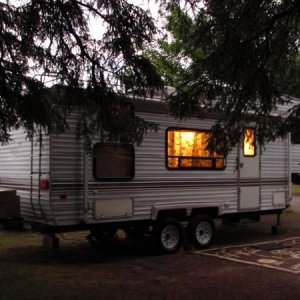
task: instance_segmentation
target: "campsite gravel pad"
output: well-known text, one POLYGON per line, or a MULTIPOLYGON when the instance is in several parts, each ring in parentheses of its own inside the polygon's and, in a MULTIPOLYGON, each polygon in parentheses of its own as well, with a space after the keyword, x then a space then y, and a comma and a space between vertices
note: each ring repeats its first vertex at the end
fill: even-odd
POLYGON ((265 267, 284 271, 296 274, 300 274, 300 239, 299 237, 293 238, 265 243, 237 246, 204 250, 194 252, 197 254, 215 257, 242 263, 265 267))

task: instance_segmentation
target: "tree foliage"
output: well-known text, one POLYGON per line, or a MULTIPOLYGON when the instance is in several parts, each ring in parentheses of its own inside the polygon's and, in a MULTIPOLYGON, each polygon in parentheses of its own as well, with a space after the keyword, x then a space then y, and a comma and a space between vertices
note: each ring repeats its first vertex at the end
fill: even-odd
MULTIPOLYGON (((9 129, 23 127, 30 133, 34 132, 38 126, 47 132, 60 132, 66 129, 66 116, 72 109, 80 113, 80 120, 77 131, 89 139, 96 134, 101 139, 132 142, 141 141, 144 131, 155 128, 155 124, 148 123, 131 114, 125 113, 129 104, 120 92, 121 77, 130 72, 135 88, 143 91, 161 86, 161 81, 154 68, 147 58, 140 54, 142 47, 150 41, 156 29, 148 13, 124 0, 30 0, 0 3, 0 142, 7 142, 10 138, 9 129), (94 38, 91 34, 89 24, 92 20, 103 34, 100 38, 94 38), (54 83, 55 87, 47 88, 54 83)), ((127 80, 127 87, 132 82, 127 80)))
MULTIPOLYGON (((288 72, 294 73, 293 68, 295 57, 298 53, 300 29, 300 0, 245 0, 241 1, 231 0, 218 0, 188 1, 192 23, 184 33, 185 37, 182 49, 190 49, 190 53, 201 53, 201 55, 189 55, 191 62, 186 67, 179 80, 176 84, 177 94, 170 98, 170 110, 176 117, 183 118, 194 116, 200 116, 209 111, 220 113, 220 118, 213 130, 221 138, 225 153, 239 141, 244 127, 250 123, 255 124, 258 134, 258 139, 261 144, 287 134, 292 129, 300 129, 299 106, 292 109, 282 118, 273 115, 276 107, 290 101, 282 96, 287 90, 287 84, 282 83, 289 77, 288 72)), ((170 13, 174 15, 174 8, 184 10, 180 5, 181 1, 171 1, 168 6, 170 13)), ((175 34, 175 42, 179 38, 175 34)))
POLYGON ((284 135, 292 129, 300 130, 300 107, 295 107, 282 118, 272 115, 277 105, 289 101, 281 95, 287 92, 295 94, 298 86, 292 78, 298 71, 298 56, 300 24, 300 0, 186 0, 183 8, 182 0, 160 0, 169 12, 167 23, 174 40, 169 43, 165 37, 159 41, 160 51, 149 50, 144 56, 141 51, 151 40, 156 31, 153 21, 148 13, 124 0, 15 0, 12 5, 9 1, 0 3, 0 141, 5 142, 9 140, 9 129, 22 126, 29 132, 34 132, 37 126, 48 132, 62 132, 66 127, 66 117, 72 109, 80 113, 80 120, 77 127, 79 135, 85 136, 87 142, 95 135, 104 140, 128 142, 140 142, 146 130, 156 128, 155 124, 146 122, 131 113, 126 99, 120 91, 138 89, 140 94, 146 93, 146 88, 153 89, 163 85, 149 58, 154 62, 166 83, 176 87, 177 93, 169 99, 171 113, 180 118, 203 115, 209 111, 220 113, 220 118, 214 129, 222 141, 223 150, 227 151, 240 140, 243 128, 251 122, 257 127, 258 139, 261 144, 284 135), (91 34, 89 24, 93 19, 103 32, 101 38, 94 38, 91 34), (50 84, 56 85, 49 89, 50 84))
POLYGON ((150 48, 145 51, 146 54, 154 65, 164 81, 164 84, 175 87, 184 75, 185 74, 186 66, 192 58, 193 59, 197 55, 199 51, 192 49, 188 46, 188 41, 189 35, 187 34, 191 29, 192 24, 193 26, 193 21, 190 16, 186 13, 177 5, 173 5, 169 8, 164 5, 163 4, 161 13, 165 16, 166 19, 165 32, 162 37, 157 39, 157 46, 150 48))
POLYGON ((288 66, 286 74, 281 83, 281 90, 287 94, 296 97, 300 98, 300 54, 296 55, 293 62, 288 66))

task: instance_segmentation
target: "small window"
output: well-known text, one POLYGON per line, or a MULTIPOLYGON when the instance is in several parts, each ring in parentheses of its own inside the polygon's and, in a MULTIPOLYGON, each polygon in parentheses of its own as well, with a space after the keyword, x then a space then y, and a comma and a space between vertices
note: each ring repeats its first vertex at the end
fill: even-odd
POLYGON ((207 150, 208 141, 211 136, 211 133, 207 131, 192 130, 178 129, 167 129, 167 167, 170 169, 196 169, 217 170, 221 170, 225 168, 225 161, 224 156, 214 151, 207 150))
POLYGON ((129 179, 133 178, 134 174, 134 149, 132 145, 108 144, 96 144, 94 148, 94 163, 93 167, 94 175, 95 179, 103 180, 112 179, 129 179))
POLYGON ((244 156, 250 157, 254 157, 256 154, 256 145, 255 134, 255 130, 250 128, 248 128, 244 130, 243 146, 243 150, 244 156))

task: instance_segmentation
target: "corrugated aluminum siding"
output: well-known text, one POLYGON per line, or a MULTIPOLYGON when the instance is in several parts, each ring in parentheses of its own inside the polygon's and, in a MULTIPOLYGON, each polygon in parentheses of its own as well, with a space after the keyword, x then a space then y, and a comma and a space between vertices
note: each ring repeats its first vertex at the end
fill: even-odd
POLYGON ((262 149, 261 162, 261 210, 271 210, 277 207, 273 207, 273 196, 274 192, 280 192, 282 191, 288 194, 288 182, 289 178, 288 161, 288 139, 280 140, 270 143, 266 145, 264 149, 262 149))
MULTIPOLYGON (((295 144, 291 144, 291 173, 300 173, 300 145, 295 144)), ((297 98, 291 97, 289 96, 284 98, 290 102, 283 105, 278 105, 277 108, 277 114, 279 114, 285 117, 285 113, 290 110, 295 106, 300 105, 300 100, 297 98)))
MULTIPOLYGON (((207 119, 190 119, 186 121, 179 121, 163 114, 145 113, 139 113, 140 117, 160 124, 159 131, 155 133, 148 133, 141 145, 135 147, 135 175, 133 179, 128 181, 95 181, 92 174, 92 159, 89 159, 89 178, 88 211, 85 218, 85 222, 100 222, 93 218, 93 205, 94 201, 112 197, 117 198, 133 198, 134 208, 132 220, 149 219, 154 205, 165 203, 189 203, 193 202, 202 203, 221 203, 222 213, 233 213, 238 211, 238 196, 236 163, 237 148, 227 157, 227 166, 225 170, 167 170, 165 161, 166 129, 170 127, 175 127, 195 129, 210 129, 215 121, 207 119)), ((70 131, 59 136, 51 136, 51 171, 52 193, 51 199, 56 223, 60 225, 77 223, 84 218, 83 179, 83 154, 82 141, 76 139, 74 132, 76 116, 72 115, 70 122, 70 131)), ((287 145, 285 141, 278 141, 266 146, 266 150, 262 155, 261 161, 262 169, 262 179, 269 180, 273 178, 280 180, 287 180, 287 145)), ((272 202, 272 190, 274 186, 262 188, 262 209, 273 209, 272 202)))
POLYGON ((291 147, 291 172, 294 173, 300 173, 300 144, 292 144, 291 147))
MULTIPOLYGON (((205 202, 209 201, 229 203, 228 212, 234 211, 237 206, 237 193, 236 182, 237 174, 235 170, 236 164, 236 153, 234 152, 227 158, 227 168, 223 171, 197 171, 167 170, 165 163, 165 149, 166 127, 177 127, 201 129, 209 129, 214 121, 193 119, 186 122, 180 122, 162 114, 143 113, 138 115, 149 121, 160 123, 160 130, 155 133, 148 133, 141 145, 135 147, 135 175, 132 180, 120 182, 108 181, 95 181, 92 174, 92 159, 89 160, 89 210, 86 221, 93 222, 92 207, 95 200, 102 199, 109 195, 113 194, 115 198, 122 197, 132 198, 134 202, 134 214, 133 219, 139 219, 150 218, 152 206, 156 203, 179 202, 205 202)), ((74 222, 74 216, 78 217, 78 221, 83 218, 83 156, 82 141, 76 139, 74 133, 76 116, 72 115, 70 122, 70 131, 57 137, 51 136, 51 161, 52 205, 55 209, 54 213, 57 224, 63 224, 74 222), (66 193, 67 199, 62 198, 66 193)))
MULTIPOLYGON (((21 197, 21 215, 27 220, 31 220, 45 222, 51 222, 52 218, 52 211, 49 200, 49 191, 40 191, 40 199, 38 195, 39 193, 39 137, 34 137, 33 148, 33 175, 32 194, 31 191, 31 140, 26 139, 26 135, 22 129, 10 132, 13 141, 6 145, 0 146, 0 180, 2 188, 13 189, 17 190, 17 194, 21 197)), ((49 137, 43 135, 42 144, 42 150, 41 171, 42 175, 41 179, 49 179, 50 164, 49 157, 50 148, 49 137)))
MULTIPOLYGON (((261 190, 261 209, 264 210, 270 210, 278 208, 273 206, 273 194, 276 192, 285 192, 285 193, 287 197, 288 191, 288 189, 287 184, 280 184, 276 185, 262 185, 261 190)), ((279 207, 279 208, 283 208, 281 207, 279 207)))
POLYGON ((50 140, 51 148, 50 158, 51 168, 51 205, 53 208, 53 214, 56 225, 72 225, 80 223, 83 219, 84 207, 83 203, 84 199, 83 185, 84 183, 84 153, 82 141, 78 139, 75 133, 76 131, 76 124, 77 118, 75 114, 68 117, 69 130, 63 134, 57 135, 52 135, 50 140))
MULTIPOLYGON (((30 199, 30 166, 31 142, 25 139, 25 135, 21 130, 11 133, 15 141, 0 148, 0 175, 2 186, 16 188, 22 200, 22 214, 26 219, 53 225, 74 225, 83 221, 90 222, 101 222, 93 218, 93 202, 110 197, 119 198, 133 198, 134 210, 131 220, 150 219, 152 207, 158 204, 177 203, 219 203, 221 208, 220 213, 233 213, 238 211, 238 194, 236 165, 237 149, 233 150, 227 158, 227 166, 225 170, 167 170, 165 158, 166 150, 166 128, 173 127, 196 129, 210 129, 215 121, 207 119, 190 119, 186 121, 179 121, 163 114, 145 113, 139 113, 140 117, 160 124, 159 131, 146 134, 143 144, 135 147, 135 175, 133 179, 128 181, 95 181, 92 172, 92 158, 89 159, 89 187, 87 213, 84 213, 84 173, 83 169, 84 161, 83 143, 75 136, 76 115, 71 115, 69 119, 70 131, 57 136, 43 137, 42 160, 42 179, 50 179, 51 184, 50 195, 48 191, 42 191, 39 202, 38 195, 38 166, 39 142, 34 142, 34 179, 32 201, 30 199)), ((287 179, 287 141, 277 141, 267 145, 261 156, 261 192, 262 196, 261 209, 273 209, 273 191, 286 189, 286 185, 281 183, 287 179), (278 186, 271 184, 273 179, 278 181, 278 186)))
POLYGON ((84 156, 83 145, 82 141, 77 138, 75 133, 76 125, 76 115, 72 114, 68 119, 68 122, 70 130, 62 134, 58 135, 52 135, 50 140, 51 146, 51 181, 52 185, 79 184, 83 184, 83 173, 84 175, 83 160, 84 156))
POLYGON ((286 139, 284 140, 279 140, 270 143, 266 145, 264 149, 262 149, 261 160, 261 173, 262 179, 282 179, 287 180, 288 176, 288 140, 286 139))

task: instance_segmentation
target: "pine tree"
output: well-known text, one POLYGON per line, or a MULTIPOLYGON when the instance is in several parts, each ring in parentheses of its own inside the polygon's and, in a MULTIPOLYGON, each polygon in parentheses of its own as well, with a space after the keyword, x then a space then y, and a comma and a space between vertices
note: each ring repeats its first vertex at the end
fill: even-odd
POLYGON ((77 111, 81 117, 77 127, 79 135, 85 136, 88 142, 93 135, 102 140, 109 140, 131 142, 140 142, 146 130, 156 128, 155 124, 149 123, 129 113, 128 102, 121 92, 120 84, 123 76, 130 73, 132 85, 141 92, 161 86, 161 81, 154 68, 147 58, 140 54, 142 47, 150 41, 156 29, 149 13, 123 0, 33 0, 20 2, 15 1, 14 5, 9 1, 0 4, 0 142, 6 142, 10 140, 9 130, 23 126, 31 135, 38 127, 47 132, 61 132, 67 128, 66 117, 70 111, 77 111), (95 38, 91 35, 89 23, 92 19, 102 34, 100 38, 95 38))
POLYGON ((186 0, 184 7, 180 1, 165 1, 171 16, 177 15, 177 29, 181 21, 186 24, 186 15, 190 16, 191 21, 179 37, 173 29, 173 44, 180 42, 183 51, 189 50, 189 56, 190 61, 185 67, 175 84, 177 92, 169 101, 171 113, 179 118, 195 116, 201 117, 206 113, 213 111, 219 115, 219 120, 214 128, 215 136, 219 137, 225 152, 232 148, 240 140, 244 127, 250 123, 255 125, 258 135, 258 139, 261 144, 284 136, 291 130, 300 131, 300 111, 299 106, 294 107, 283 117, 273 116, 277 106, 286 103, 289 99, 282 96, 288 92, 293 93, 293 84, 297 79, 292 79, 290 74, 295 68, 295 58, 299 52, 300 24, 300 0, 247 0, 243 1, 229 0, 208 0, 202 1, 186 0), (290 83, 286 84, 289 78, 290 83), (182 11, 179 15, 178 10, 182 11))

